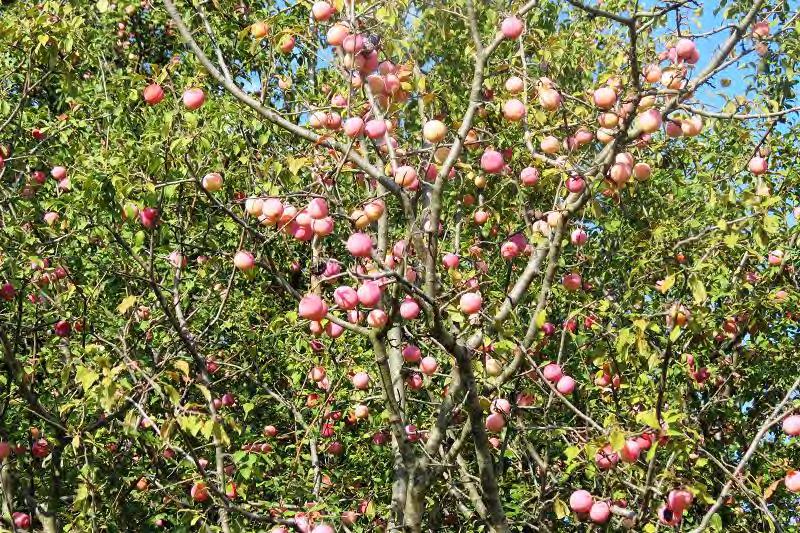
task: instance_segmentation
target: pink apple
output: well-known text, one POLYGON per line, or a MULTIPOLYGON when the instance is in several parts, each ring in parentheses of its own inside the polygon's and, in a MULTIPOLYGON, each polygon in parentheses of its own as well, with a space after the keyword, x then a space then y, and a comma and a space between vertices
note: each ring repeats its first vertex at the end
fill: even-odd
POLYGON ((344 123, 343 128, 344 133, 349 137, 353 138, 361 136, 364 132, 365 126, 363 119, 359 117, 352 117, 347 119, 344 123))
POLYGON ((148 105, 155 105, 161 102, 164 97, 164 93, 162 89, 159 85, 154 83, 149 85, 144 89, 143 94, 143 98, 148 105))
POLYGON ((493 174, 501 172, 506 164, 501 153, 491 149, 487 149, 482 155, 481 160, 481 167, 485 172, 493 174))
POLYGON ((327 21, 334 14, 334 9, 328 2, 324 1, 316 1, 312 6, 312 15, 316 21, 327 21))
POLYGON ((524 32, 524 26, 521 20, 514 16, 509 16, 504 19, 501 24, 501 32, 504 37, 508 39, 516 39, 524 32))
POLYGON ((627 439, 620 453, 621 459, 625 462, 632 463, 637 461, 641 452, 641 449, 636 439, 627 439))
POLYGON ((549 363, 544 367, 542 371, 545 378, 549 381, 555 383, 559 381, 562 378, 563 374, 561 367, 555 363, 549 363))
POLYGON ((575 490, 570 496, 569 501, 569 505, 572 510, 577 513, 589 513, 593 505, 593 497, 587 490, 575 490))
POLYGON ((355 388, 359 390, 365 390, 369 387, 370 381, 369 375, 365 372, 361 371, 353 375, 352 379, 352 383, 355 388))
POLYGON ((526 115, 526 108, 523 102, 517 99, 510 99, 503 104, 503 114, 506 119, 513 122, 519 121, 526 115))
POLYGON ((766 159, 759 156, 756 156, 751 159, 748 164, 748 168, 751 173, 755 175, 762 175, 767 172, 768 168, 768 163, 766 159))
POLYGON ((51 169, 51 176, 58 181, 65 179, 67 175, 67 171, 65 167, 61 166, 56 166, 51 169))
POLYGON ((794 470, 788 472, 784 480, 785 485, 787 489, 791 492, 796 493, 800 492, 800 471, 792 471, 794 470))
POLYGON ((791 415, 783 420, 782 428, 785 433, 790 436, 800 436, 800 415, 791 415))
POLYGON ((373 245, 371 237, 364 233, 359 232, 351 235, 348 239, 346 246, 347 250, 355 257, 371 257, 372 253, 373 245))
POLYGON ((408 344, 403 348, 402 353, 405 362, 410 363, 416 363, 420 361, 421 357, 421 350, 416 346, 412 344, 408 344))
POLYGON ((407 320, 412 320, 418 317, 420 313, 420 307, 416 300, 410 297, 406 297, 400 305, 400 313, 403 318, 407 320))
POLYGON ((573 230, 571 234, 571 244, 578 246, 582 246, 586 243, 588 239, 588 235, 586 231, 582 228, 578 228, 573 230))
POLYGON ((503 398, 496 398, 491 405, 491 411, 495 413, 499 413, 503 414, 507 416, 511 414, 511 405, 509 401, 503 398))
POLYGON ((537 169, 533 167, 526 167, 521 171, 520 176, 520 180, 523 185, 528 187, 533 186, 538 182, 539 178, 539 173, 537 169))
POLYGON ((298 308, 298 315, 302 318, 314 321, 320 321, 325 317, 328 311, 328 308, 324 301, 316 294, 308 294, 300 300, 298 308))
POLYGON ((183 103, 187 109, 191 110, 195 110, 202 106, 205 100, 205 95, 202 89, 196 88, 187 89, 183 94, 182 99, 183 103))
POLYGON ((209 192, 215 192, 221 189, 223 181, 222 177, 218 172, 214 172, 205 175, 202 180, 202 185, 205 190, 209 192))
POLYGON ((334 290, 334 301, 338 307, 344 310, 350 310, 355 309, 359 302, 359 298, 357 292, 352 287, 346 286, 341 286, 334 290))
POLYGON ((617 97, 616 91, 610 87, 602 87, 595 90, 593 96, 593 100, 596 106, 601 109, 610 109, 616 103, 617 97))
POLYGON ((243 250, 238 250, 234 256, 233 261, 236 268, 245 272, 252 270, 255 266, 255 261, 253 256, 250 252, 243 250))
POLYGON ((595 502, 591 507, 589 512, 589 516, 592 521, 597 524, 605 524, 609 520, 611 513, 610 506, 605 502, 595 502))
POLYGON ((566 290, 573 292, 579 290, 582 286, 582 280, 580 275, 576 273, 568 273, 563 278, 562 283, 566 290))
POLYGON ((444 255, 442 262, 446 269, 454 269, 458 268, 460 261, 459 255, 452 253, 448 253, 444 255))
POLYGON ((581 193, 585 188, 586 184, 585 179, 581 176, 571 176, 567 178, 565 185, 568 191, 572 193, 577 194, 581 193))
POLYGON ((434 357, 430 356, 425 356, 420 362, 420 369, 422 373, 429 376, 434 374, 438 368, 438 362, 434 357))
POLYGON ((576 384, 575 380, 571 376, 563 375, 558 381, 556 385, 556 389, 563 395, 570 395, 574 391, 576 384))
POLYGON ((380 301, 382 294, 381 286, 376 281, 366 281, 361 285, 357 291, 357 296, 360 303, 366 307, 371 308, 376 306, 380 301))
POLYGON ((374 328, 379 329, 383 327, 387 324, 388 320, 388 316, 386 312, 381 309, 373 309, 368 313, 367 318, 367 322, 370 327, 374 328))
POLYGON ((480 294, 476 292, 469 292, 461 295, 459 304, 462 312, 469 315, 477 313, 480 311, 482 304, 482 298, 480 294))

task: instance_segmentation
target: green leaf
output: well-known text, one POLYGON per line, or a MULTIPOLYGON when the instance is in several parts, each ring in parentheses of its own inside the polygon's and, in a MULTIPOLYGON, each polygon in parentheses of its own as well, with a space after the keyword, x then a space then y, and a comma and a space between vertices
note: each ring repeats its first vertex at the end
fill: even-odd
POLYGON ((96 4, 96 8, 100 13, 104 13, 108 11, 109 5, 108 0, 98 0, 96 4))
POLYGON ((570 446, 563 451, 565 455, 568 460, 572 460, 580 454, 581 450, 579 447, 575 446, 570 446))
POLYGON ((624 446, 625 442, 625 434, 621 431, 616 429, 610 434, 609 441, 613 450, 617 452, 621 451, 624 446))
POLYGON ((688 282, 695 302, 699 304, 703 303, 707 298, 707 293, 702 281, 701 281, 699 277, 694 274, 690 274, 688 282))
POLYGON ((79 366, 76 371, 76 381, 81 384, 84 392, 88 391, 91 387, 99 378, 99 374, 90 369, 83 366, 79 366))
POLYGON ((658 419, 656 415, 655 410, 650 410, 641 412, 636 415, 636 421, 641 424, 648 426, 654 429, 660 429, 660 425, 658 419))

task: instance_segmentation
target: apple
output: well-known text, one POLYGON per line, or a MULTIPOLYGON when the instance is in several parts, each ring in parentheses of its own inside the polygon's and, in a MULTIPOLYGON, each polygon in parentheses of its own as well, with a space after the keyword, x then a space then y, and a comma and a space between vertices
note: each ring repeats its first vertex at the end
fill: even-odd
POLYGON ((147 207, 139 210, 139 218, 142 225, 144 227, 147 229, 152 229, 158 224, 159 218, 159 211, 155 208, 147 207))
POLYGON ((485 426, 487 430, 494 433, 498 433, 502 431, 506 424, 505 418, 502 414, 498 413, 493 413, 487 416, 485 423, 485 426))
POLYGON ((594 503, 592 495, 587 490, 575 490, 570 496, 569 501, 569 506, 574 512, 584 514, 589 513, 594 503))
POLYGON ((445 137, 447 133, 447 126, 442 122, 438 120, 428 120, 423 127, 423 138, 427 141, 433 144, 441 142, 445 137))
POLYGON ((423 374, 430 376, 434 374, 438 368, 438 362, 434 357, 430 356, 425 356, 420 362, 420 369, 423 374))
POLYGON ((351 380, 354 387, 359 390, 365 390, 369 388, 370 382, 370 377, 366 372, 360 371, 353 375, 352 380, 351 380))
POLYGON ((574 391, 576 384, 575 380, 571 376, 563 375, 558 381, 556 385, 556 389, 563 395, 570 395, 574 391))
POLYGON ((609 519, 611 515, 611 510, 609 505, 605 502, 595 502, 591 507, 589 512, 589 516, 592 521, 597 524, 605 524, 609 519))
POLYGON ((598 108, 606 110, 614 106, 617 100, 617 95, 615 90, 610 87, 602 87, 595 90, 593 94, 593 101, 598 108))
POLYGON ((240 250, 235 253, 233 260, 234 266, 238 269, 244 272, 251 271, 255 266, 255 260, 253 254, 245 250, 240 250))
POLYGON ((791 415, 784 419, 782 424, 782 428, 785 433, 790 436, 800 436, 800 415, 791 415))
POLYGON ((202 180, 202 185, 205 190, 209 192, 215 192, 221 189, 223 181, 222 176, 216 172, 212 172, 204 176, 202 180))
POLYGON ((515 16, 509 16, 504 19, 501 24, 501 34, 507 39, 516 39, 521 36, 524 30, 523 22, 515 16))
POLYGON ((35 457, 41 459, 47 457, 50 453, 50 446, 48 441, 43 438, 39 438, 32 444, 31 449, 31 454, 35 457))
POLYGON ((766 159, 760 156, 756 156, 749 160, 748 169, 752 174, 757 175, 762 175, 766 173, 768 169, 768 163, 766 159))
POLYGON ((68 321, 64 320, 60 320, 55 324, 54 329, 55 334, 60 337, 68 337, 70 334, 72 329, 71 325, 68 321))
POLYGON ((563 278, 562 283, 566 290, 573 292, 579 290, 582 286, 582 280, 580 275, 576 273, 568 273, 563 278))
POLYGON ((164 96, 164 92, 160 85, 154 83, 149 85, 144 89, 143 93, 143 97, 145 101, 148 105, 155 105, 159 103, 163 100, 164 96))
POLYGON ((307 294, 300 300, 298 308, 298 315, 302 318, 314 321, 320 321, 327 315, 328 307, 326 303, 316 294, 307 294))
POLYGON ((206 501, 209 499, 209 495, 208 490, 204 482, 198 481, 193 484, 190 490, 190 495, 192 499, 196 501, 201 503, 206 501))
POLYGON ((420 361, 421 357, 421 350, 416 346, 412 344, 407 344, 402 351, 402 355, 405 362, 410 363, 416 363, 420 361))
POLYGON ((549 381, 553 383, 557 382, 562 378, 563 374, 561 367, 555 363, 549 363, 543 368, 542 372, 545 378, 549 381))
POLYGON ((487 149, 482 155, 480 161, 481 167, 486 173, 495 174, 501 172, 505 166, 505 162, 501 153, 491 149, 487 149))
POLYGON ((316 21, 325 21, 329 20, 335 11, 333 7, 326 1, 316 1, 312 6, 311 12, 313 17, 316 21))
POLYGON ((416 300, 409 296, 405 298, 403 302, 400 305, 400 313, 403 318, 407 320, 411 320, 417 318, 421 311, 420 307, 416 300))
POLYGON ((621 459, 625 462, 632 463, 637 461, 641 452, 641 449, 636 439, 628 439, 623 446, 622 450, 620 451, 620 455, 621 459))
POLYGON ((29 514, 21 512, 15 512, 11 514, 14 526, 21 529, 30 529, 32 522, 31 517, 29 514))
POLYGON ((561 95, 557 90, 550 88, 544 88, 539 90, 538 95, 540 105, 547 111, 554 111, 560 108, 562 101, 561 95))
POLYGON ((606 445, 595 454, 595 464, 602 470, 608 470, 614 467, 620 459, 617 453, 613 451, 610 445, 606 445))
POLYGON ((800 471, 795 471, 793 470, 788 472, 784 480, 785 485, 787 489, 791 492, 796 493, 800 493, 800 471))
POLYGON ((267 25, 263 22, 254 22, 250 27, 250 32, 252 37, 258 39, 264 38, 268 33, 268 29, 267 25))
POLYGON ((510 99, 504 103, 502 111, 505 118, 510 121, 515 122, 522 120, 526 113, 526 109, 524 103, 517 99, 510 99))
POLYGON ((0 461, 1 461, 9 457, 11 453, 11 445, 6 441, 0 441, 0 461))
POLYGON ((346 244, 347 250, 355 257, 360 257, 362 258, 371 257, 373 248, 373 243, 371 237, 364 233, 357 232, 350 235, 346 244))
POLYGON ((196 110, 204 104, 205 100, 205 95, 202 89, 196 88, 190 88, 185 91, 182 96, 182 100, 185 107, 190 110, 196 110))
POLYGON ((64 180, 67 176, 67 171, 65 167, 61 166, 54 166, 50 173, 52 177, 58 181, 64 180))
POLYGON ((469 315, 477 313, 481 310, 482 304, 482 298, 480 294, 476 292, 466 292, 460 298, 459 305, 462 312, 469 315))

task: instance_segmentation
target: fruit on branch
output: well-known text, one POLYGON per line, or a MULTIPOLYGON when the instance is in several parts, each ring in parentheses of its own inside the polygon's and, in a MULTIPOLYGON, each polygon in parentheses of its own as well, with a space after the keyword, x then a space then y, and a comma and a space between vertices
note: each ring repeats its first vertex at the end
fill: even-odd
POLYGON ((613 450, 610 444, 606 444, 602 449, 598 450, 595 456, 595 462, 598 468, 602 470, 608 470, 614 467, 619 462, 619 455, 615 452, 613 450))
POLYGON ((326 1, 316 1, 312 6, 311 12, 314 20, 323 22, 329 20, 335 11, 333 7, 326 1))
POLYGON ((654 108, 653 109, 649 109, 638 115, 636 120, 641 130, 646 133, 652 133, 657 131, 661 128, 662 122, 662 116, 660 111, 654 108))
POLYGON ((772 266, 778 266, 782 264, 784 256, 783 250, 772 250, 768 255, 768 264, 772 266))
POLYGON ((278 45, 279 50, 284 54, 290 54, 294 48, 296 41, 295 36, 287 34, 283 34, 279 40, 278 45))
POLYGON ((71 329, 72 329, 71 325, 68 321, 64 320, 60 320, 55 324, 54 329, 55 334, 60 337, 68 337, 71 333, 71 329))
POLYGON ((545 87, 540 89, 538 92, 539 103, 546 111, 554 111, 559 109, 563 100, 561 94, 555 89, 545 87))
POLYGON ((1 461, 9 457, 11 453, 11 445, 6 441, 0 441, 0 461, 1 461))
POLYGON ((334 301, 338 307, 344 310, 351 310, 356 308, 359 302, 359 298, 357 292, 352 287, 346 286, 339 286, 334 291, 334 301))
POLYGON ((637 461, 641 452, 641 448, 635 438, 626 440, 620 453, 620 458, 625 462, 632 463, 637 461))
POLYGON ((563 376, 563 372, 559 364, 553 363, 549 363, 543 368, 542 373, 545 379, 553 383, 557 383, 563 376))
POLYGON ((357 293, 358 301, 364 306, 371 309, 379 304, 382 294, 381 286, 376 281, 366 281, 358 288, 357 293))
POLYGON ((481 310, 482 304, 482 298, 479 292, 468 292, 461 295, 459 302, 459 305, 462 312, 468 315, 476 314, 481 310))
POLYGON ((597 524, 605 524, 609 519, 611 515, 611 510, 609 504, 606 502, 595 502, 591 507, 589 512, 589 516, 592 521, 597 524))
POLYGON ((530 187, 535 185, 538 181, 540 177, 538 170, 534 167, 525 167, 520 173, 520 180, 523 185, 530 187))
POLYGON ((678 489, 676 490, 671 490, 668 495, 667 502, 667 507, 679 515, 683 513, 693 502, 693 494, 687 490, 683 489, 678 489))
POLYGON ((416 169, 410 166, 405 165, 397 168, 394 174, 394 182, 402 187, 413 188, 415 184, 418 184, 418 175, 416 169))
POLYGON ((519 121, 526 115, 526 109, 524 103, 517 99, 510 99, 503 104, 503 114, 506 119, 515 122, 519 121))
POLYGON ((368 313, 367 318, 367 322, 370 327, 374 328, 379 329, 383 327, 387 324, 388 320, 388 316, 386 312, 381 309, 373 309, 368 313))
POLYGON ((787 489, 791 492, 796 493, 800 493, 800 471, 791 470, 785 475, 784 483, 787 489))
POLYGON ((67 171, 65 167, 61 166, 54 166, 50 173, 52 177, 58 181, 64 180, 67 176, 67 171))
POLYGON ((612 108, 616 104, 617 98, 617 93, 612 87, 602 87, 595 90, 593 94, 593 101, 598 108, 605 110, 612 108))
POLYGON ((351 138, 359 137, 363 135, 365 130, 365 125, 364 120, 360 117, 352 117, 347 119, 344 123, 343 128, 344 134, 351 138))
POLYGON ((30 529, 32 524, 31 516, 29 514, 21 512, 13 512, 12 515, 12 519, 15 527, 22 529, 30 529))
POLYGON ((57 223, 60 217, 58 213, 50 211, 44 214, 43 217, 44 222, 49 226, 52 226, 57 223))
POLYGON ((579 290, 582 286, 582 279, 580 275, 575 272, 564 275, 562 280, 562 284, 567 291, 573 292, 579 290))
POLYGON ((190 490, 190 495, 193 500, 201 503, 207 501, 210 496, 206 485, 203 481, 198 481, 193 484, 190 490))
POLYGON ((594 503, 592 494, 583 489, 574 491, 570 496, 569 501, 569 506, 574 512, 584 514, 589 513, 594 503))
POLYGON ((585 245, 588 239, 588 235, 586 231, 582 228, 578 228, 573 230, 570 237, 571 243, 576 246, 581 246, 585 245))
POLYGON ((349 253, 355 257, 364 258, 371 257, 372 253, 373 245, 371 237, 364 233, 357 232, 352 234, 347 240, 346 247, 349 253))
POLYGON ((428 120, 423 127, 423 138, 427 141, 433 144, 436 144, 442 141, 446 137, 447 131, 447 126, 442 122, 438 120, 428 120))
POLYGON ((144 89, 143 94, 143 98, 148 105, 155 105, 159 103, 163 100, 164 96, 164 92, 160 85, 154 83, 149 85, 144 89))
POLYGON ((185 91, 182 96, 182 100, 185 107, 190 110, 196 110, 204 104, 205 100, 205 95, 202 89, 198 88, 190 88, 185 91))
POLYGON ((268 26, 263 22, 254 22, 250 27, 250 32, 252 37, 256 39, 261 39, 265 37, 268 33, 268 26))
POLYGON ((559 152, 561 148, 561 143, 556 137, 552 136, 547 136, 540 141, 540 148, 545 154, 549 154, 551 155, 559 152))
POLYGON ((314 321, 320 321, 327 315, 328 309, 327 305, 317 294, 307 294, 301 298, 298 308, 298 315, 302 318, 314 321))
POLYGON ((520 19, 514 16, 509 16, 504 19, 501 24, 501 34, 507 39, 516 39, 521 36, 524 30, 524 24, 520 19))
POLYGON ((487 430, 494 433, 498 433, 502 431, 506 424, 505 417, 500 413, 493 413, 488 415, 485 421, 485 426, 487 430))
POLYGON ((784 419, 782 424, 782 428, 786 435, 793 436, 800 436, 800 415, 790 415, 784 419))
POLYGON ((570 193, 579 194, 585 189, 586 183, 585 179, 581 176, 576 175, 572 175, 567 178, 565 184, 566 188, 570 193))
POLYGON ((419 315, 421 311, 420 307, 416 300, 409 296, 408 295, 400 305, 400 314, 403 318, 407 320, 411 320, 416 319, 419 315))
POLYGON ((494 174, 501 172, 505 166, 505 162, 501 153, 491 149, 486 149, 482 155, 480 161, 482 169, 487 173, 494 174))
POLYGON ((434 357, 430 356, 425 356, 420 362, 420 369, 423 374, 430 376, 434 374, 438 368, 438 361, 434 357))
POLYGON ((351 380, 354 387, 359 390, 365 390, 369 388, 370 382, 370 377, 366 372, 360 371, 353 375, 352 380, 351 380))
POLYGON ((762 175, 766 173, 768 169, 768 163, 766 159, 760 156, 756 156, 751 158, 748 164, 748 169, 752 174, 757 175, 762 175))
POLYGON ((415 345, 411 344, 407 344, 402 351, 402 355, 405 362, 410 363, 416 363, 420 361, 421 357, 421 350, 415 345))
POLYGON ((159 212, 157 208, 146 207, 139 211, 139 218, 141 225, 147 229, 151 229, 155 228, 159 221, 159 212))
POLYGON ((209 192, 215 192, 221 189, 223 181, 222 176, 216 172, 212 172, 204 176, 202 180, 202 185, 205 190, 209 192))
POLYGON ((570 395, 574 391, 576 384, 575 380, 569 376, 565 375, 560 378, 556 384, 556 390, 563 395, 570 395))
POLYGON ((240 250, 235 253, 233 260, 234 266, 238 269, 244 272, 251 271, 255 266, 255 261, 254 256, 249 252, 244 250, 240 250))
POLYGON ((48 441, 44 438, 39 438, 32 444, 31 449, 31 454, 35 457, 41 459, 47 457, 50 453, 50 445, 48 441))
POLYGON ((647 180, 651 175, 651 168, 649 164, 645 163, 636 163, 633 168, 633 174, 636 180, 641 181, 647 180))
POLYGON ((752 30, 752 34, 754 38, 762 39, 766 39, 770 34, 770 30, 769 23, 765 21, 757 21, 753 26, 752 30))
POLYGON ((513 77, 508 78, 504 84, 505 90, 512 94, 516 94, 521 93, 524 89, 524 82, 521 78, 516 76, 511 76, 513 77))

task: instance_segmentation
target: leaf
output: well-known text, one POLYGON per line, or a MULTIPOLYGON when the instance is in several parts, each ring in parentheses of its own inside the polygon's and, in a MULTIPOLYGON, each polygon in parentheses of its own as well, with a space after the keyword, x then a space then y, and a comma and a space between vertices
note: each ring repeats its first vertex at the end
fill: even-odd
POLYGON ((47 35, 42 34, 37 37, 38 42, 42 45, 44 46, 45 45, 49 42, 49 36, 47 35))
POLYGON ((711 518, 709 524, 709 528, 713 531, 723 531, 722 517, 716 512, 711 518))
POLYGON ((255 406, 253 403, 249 402, 243 405, 244 417, 246 420, 247 415, 253 410, 255 406))
POLYGON ((614 451, 618 452, 622 450, 624 446, 625 442, 625 434, 621 431, 615 429, 611 434, 609 438, 609 441, 614 451))
POLYGON ((108 11, 109 5, 108 0, 98 0, 96 4, 96 8, 100 13, 104 13, 108 11))
POLYGON ((784 480, 778 479, 771 484, 765 489, 763 494, 764 500, 769 500, 775 491, 782 482, 784 480))
POLYGON ((76 381, 81 384, 84 391, 88 391, 91 387, 99 378, 99 374, 90 369, 83 366, 79 366, 76 371, 76 381))
POLYGON ((636 415, 636 421, 641 424, 648 426, 654 429, 660 429, 660 425, 658 420, 656 416, 655 410, 651 410, 647 411, 641 412, 636 415))
POLYGON ((579 455, 581 451, 579 447, 575 446, 570 446, 563 451, 565 455, 568 460, 572 460, 573 459, 579 455))
POLYGON ((667 293, 672 286, 674 285, 676 278, 675 274, 670 274, 664 278, 661 282, 660 287, 660 292, 663 294, 667 293))
POLYGON ((694 299, 696 303, 700 304, 704 302, 707 298, 707 293, 705 287, 697 275, 691 274, 688 281, 694 299))
POLYGON ((200 389, 201 392, 206 400, 206 401, 211 402, 211 393, 209 389, 203 385, 199 384, 196 384, 197 388, 200 389))
POLYGON ((190 373, 190 368, 188 362, 184 360, 179 360, 175 361, 174 366, 186 376, 188 377, 190 373))
POLYGON ((564 502, 557 498, 556 498, 553 505, 554 509, 557 519, 562 519, 570 513, 567 506, 564 502))
POLYGON ((136 295, 130 295, 125 297, 117 307, 117 312, 121 315, 123 315, 136 303, 137 297, 136 295))
POLYGON ((295 158, 289 157, 287 161, 289 171, 294 175, 297 175, 300 169, 305 166, 309 165, 310 161, 308 158, 295 158))

